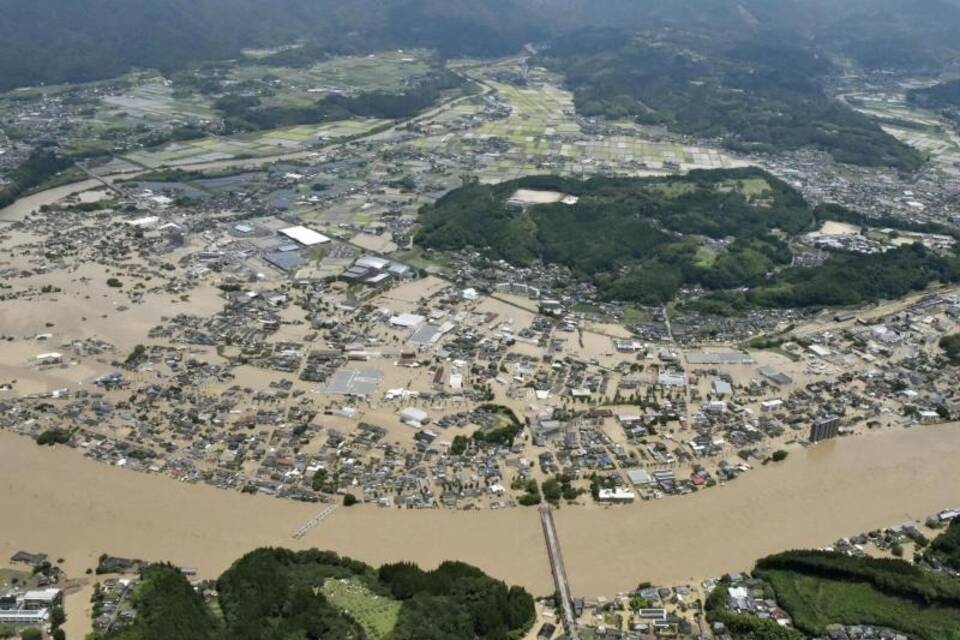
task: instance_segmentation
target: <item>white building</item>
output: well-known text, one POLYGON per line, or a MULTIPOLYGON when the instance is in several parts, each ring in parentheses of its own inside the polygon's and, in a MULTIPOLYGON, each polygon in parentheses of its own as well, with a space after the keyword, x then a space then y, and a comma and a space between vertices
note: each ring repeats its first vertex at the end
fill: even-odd
POLYGON ((313 230, 303 226, 292 227, 281 229, 279 233, 304 246, 308 247, 327 243, 331 242, 330 238, 313 230))

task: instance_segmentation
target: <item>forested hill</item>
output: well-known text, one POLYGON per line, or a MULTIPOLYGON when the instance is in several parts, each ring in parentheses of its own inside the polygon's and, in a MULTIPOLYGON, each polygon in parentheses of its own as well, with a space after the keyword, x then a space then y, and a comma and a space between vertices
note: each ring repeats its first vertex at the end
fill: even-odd
POLYGON ((244 48, 305 41, 324 51, 360 51, 388 47, 428 47, 450 56, 493 56, 516 52, 527 42, 544 42, 587 26, 613 27, 632 31, 665 27, 706 30, 725 40, 796 38, 822 51, 846 55, 869 68, 936 68, 960 53, 960 9, 954 0, 349 0, 31 0, 0 0, 0 89, 43 83, 75 82, 116 76, 135 66, 171 70, 203 60, 233 58, 244 48))
POLYGON ((542 37, 544 33, 527 11, 525 2, 509 0, 303 0, 0 0, 0 90, 42 83, 77 82, 118 76, 133 67, 157 68, 167 71, 205 60, 235 58, 244 47, 272 46, 299 41, 315 42, 325 51, 364 51, 393 47, 427 47, 448 55, 493 56, 518 51, 524 43, 542 37))
MULTIPOLYGON (((694 171, 687 175, 649 178, 595 178, 585 181, 549 176, 534 176, 491 186, 474 183, 463 186, 421 210, 421 228, 414 241, 421 246, 442 251, 473 250, 523 267, 540 262, 568 267, 574 281, 593 283, 601 299, 657 304, 672 300, 683 287, 700 286, 708 291, 702 309, 715 313, 741 312, 748 307, 787 307, 855 305, 884 298, 896 298, 935 282, 960 282, 960 255, 939 256, 916 244, 874 255, 836 253, 819 267, 793 268, 792 239, 814 227, 815 215, 796 190, 760 169, 694 171), (578 197, 578 201, 524 206, 515 203, 522 189, 578 197)), ((841 217, 836 209, 818 209, 817 216, 827 220, 841 217)))
POLYGON ((294 552, 283 549, 258 549, 238 560, 217 582, 217 599, 207 602, 191 586, 180 570, 170 565, 151 565, 145 570, 133 600, 137 615, 129 626, 117 625, 111 631, 94 634, 90 640, 373 640, 386 637, 395 640, 513 640, 524 636, 535 620, 534 598, 521 587, 510 587, 471 566, 457 562, 445 562, 433 571, 424 571, 409 563, 386 564, 377 569, 331 552, 312 551, 294 552))
POLYGON ((578 112, 584 115, 634 119, 700 137, 719 138, 730 147, 744 151, 779 151, 814 145, 832 154, 837 161, 870 166, 890 166, 910 172, 924 163, 920 154, 884 131, 875 121, 826 95, 821 86, 822 78, 834 70, 828 59, 790 41, 778 42, 765 39, 732 43, 700 33, 632 36, 619 32, 587 30, 559 39, 539 58, 539 62, 563 74, 574 92, 578 112))
POLYGON ((960 79, 939 84, 929 88, 912 90, 908 94, 908 101, 919 106, 936 109, 947 108, 960 109, 960 79))

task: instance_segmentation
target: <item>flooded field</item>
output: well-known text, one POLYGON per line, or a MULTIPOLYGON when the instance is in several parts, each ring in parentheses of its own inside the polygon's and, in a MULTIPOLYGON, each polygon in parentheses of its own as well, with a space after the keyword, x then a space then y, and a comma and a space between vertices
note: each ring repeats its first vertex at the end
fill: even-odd
MULTIPOLYGON (((244 552, 261 545, 329 548, 372 563, 408 559, 429 566, 454 558, 473 563, 493 574, 544 595, 552 589, 537 513, 528 509, 483 512, 407 511, 371 507, 341 508, 298 542, 290 534, 319 511, 320 506, 238 494, 120 470, 88 461, 71 449, 42 449, 26 439, 5 433, 0 435, 0 558, 25 548, 63 558, 70 575, 81 575, 103 552, 196 566, 202 576, 214 577, 244 552)), ((786 548, 822 546, 849 534, 922 517, 933 511, 960 504, 960 486, 955 465, 960 453, 960 425, 898 430, 830 443, 812 449, 795 451, 786 463, 753 471, 729 486, 689 496, 617 508, 561 508, 557 520, 569 575, 576 594, 611 596, 644 580, 670 584, 749 567, 758 556, 786 548)))

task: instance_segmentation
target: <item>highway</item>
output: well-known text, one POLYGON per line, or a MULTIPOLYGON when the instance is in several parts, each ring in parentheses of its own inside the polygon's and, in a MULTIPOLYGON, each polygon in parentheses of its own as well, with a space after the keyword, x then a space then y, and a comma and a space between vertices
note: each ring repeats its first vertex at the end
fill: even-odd
POLYGON ((580 640, 579 634, 574 613, 573 600, 562 557, 551 508, 544 506, 539 509, 554 582, 561 606, 564 626, 569 640, 580 640))

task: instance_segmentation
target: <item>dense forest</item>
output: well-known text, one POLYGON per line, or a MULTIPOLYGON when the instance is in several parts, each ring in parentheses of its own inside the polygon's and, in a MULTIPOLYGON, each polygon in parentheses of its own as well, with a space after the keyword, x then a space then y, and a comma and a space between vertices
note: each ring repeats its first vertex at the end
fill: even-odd
POLYGON ((541 63, 565 75, 568 85, 573 89, 578 112, 588 117, 631 118, 645 124, 662 125, 679 132, 700 137, 721 139, 728 147, 744 151, 779 151, 814 145, 832 154, 837 161, 870 166, 889 166, 912 171, 924 162, 921 154, 884 132, 875 121, 826 95, 819 83, 832 67, 823 57, 792 43, 755 42, 730 44, 702 34, 646 34, 632 38, 617 32, 587 30, 557 40, 539 59, 541 63))
MULTIPOLYGON (((856 557, 826 551, 791 551, 762 559, 757 563, 754 576, 762 579, 772 588, 778 602, 792 617, 794 626, 809 637, 823 636, 830 624, 862 624, 894 629, 919 640, 957 640, 960 636, 960 580, 943 574, 933 573, 903 560, 856 557)), ((713 611, 729 615, 714 600, 713 611)), ((806 637, 802 636, 767 636, 762 634, 753 637, 806 637)))
POLYGON ((0 90, 41 83, 79 82, 114 77, 134 67, 158 68, 168 73, 201 61, 237 58, 245 47, 268 47, 300 41, 311 43, 313 52, 362 52, 386 48, 423 47, 437 50, 444 55, 496 56, 517 51, 525 43, 542 35, 523 3, 515 0, 350 0, 126 0, 120 4, 107 0, 0 0, 0 90))
POLYGON ((896 248, 882 254, 835 253, 820 266, 791 268, 779 272, 760 285, 747 291, 712 293, 690 305, 691 309, 722 315, 735 315, 754 307, 783 308, 857 306, 886 299, 894 299, 922 290, 934 282, 947 283, 960 282, 960 257, 956 254, 940 256, 917 243, 896 248))
MULTIPOLYGON (((935 282, 960 282, 960 255, 940 256, 916 244, 875 255, 836 253, 819 267, 793 268, 789 239, 809 229, 816 218, 866 222, 855 212, 831 205, 812 211, 797 191, 760 169, 693 171, 689 175, 664 178, 595 178, 584 181, 547 176, 533 176, 496 185, 467 184, 421 210, 421 227, 414 240, 420 245, 435 250, 479 250, 492 259, 501 259, 517 265, 529 265, 536 261, 565 265, 578 280, 594 282, 602 299, 657 304, 672 300, 682 287, 699 285, 712 292, 695 305, 700 311, 731 315, 752 307, 793 307, 854 305, 885 298, 895 298, 935 282), (518 189, 547 190, 578 197, 576 204, 541 204, 524 208, 509 201, 518 189)), ((901 222, 893 226, 944 233, 950 229, 901 222)))
POLYGON ((60 155, 49 147, 39 147, 15 170, 10 174, 7 185, 0 187, 0 208, 8 206, 32 189, 40 185, 60 172, 72 166, 74 161, 60 155))
POLYGON ((244 47, 273 46, 301 40, 318 52, 366 51, 387 48, 422 47, 434 49, 446 56, 496 56, 516 52, 527 42, 541 43, 586 26, 644 29, 705 30, 726 41, 748 39, 797 40, 852 58, 867 68, 938 69, 960 51, 956 34, 960 20, 960 9, 954 0, 350 0, 131 0, 120 3, 107 0, 0 0, 0 90, 39 83, 78 82, 117 76, 136 66, 172 71, 203 60, 236 58, 244 47))
POLYGON ((960 108, 960 79, 938 84, 928 88, 910 90, 907 95, 909 101, 913 104, 924 107, 937 109, 942 108, 960 108))
MULTIPOLYGON (((960 519, 954 519, 946 531, 935 539, 929 546, 925 554, 927 559, 936 561, 955 571, 960 571, 960 519)), ((953 346, 953 361, 960 363, 960 333, 942 339, 949 342, 946 348, 953 346)))
POLYGON ((384 564, 379 570, 334 553, 315 550, 296 552, 280 549, 258 549, 240 559, 216 581, 218 617, 178 569, 170 565, 152 565, 145 570, 133 600, 137 615, 131 627, 114 632, 97 634, 91 640, 349 640, 365 640, 369 637, 362 611, 351 612, 331 601, 323 587, 328 580, 353 585, 354 593, 378 605, 388 604, 396 619, 390 620, 389 640, 518 640, 531 626, 535 617, 533 597, 520 587, 510 587, 471 566, 456 562, 445 562, 433 571, 424 571, 411 563, 384 564))
POLYGON ((911 90, 907 94, 907 99, 909 103, 922 108, 932 109, 937 111, 960 127, 960 79, 938 84, 928 88, 911 90))

